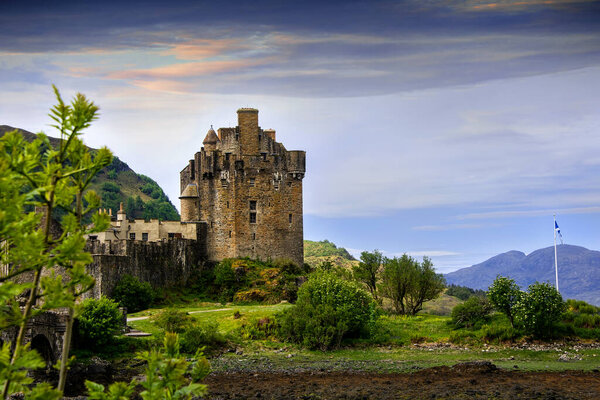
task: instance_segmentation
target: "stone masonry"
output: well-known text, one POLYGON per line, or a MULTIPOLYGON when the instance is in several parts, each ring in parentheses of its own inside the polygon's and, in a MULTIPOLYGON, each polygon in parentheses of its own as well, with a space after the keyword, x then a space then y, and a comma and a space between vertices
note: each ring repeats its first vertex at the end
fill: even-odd
POLYGON ((305 151, 287 151, 282 143, 276 142, 276 130, 262 130, 258 123, 258 110, 251 108, 242 108, 237 111, 238 117, 238 126, 231 128, 218 128, 218 135, 211 127, 205 138, 201 149, 180 173, 181 203, 181 223, 206 222, 206 247, 208 260, 218 261, 224 258, 245 257, 264 259, 289 258, 301 266, 303 262, 303 233, 302 182, 305 172, 305 151))

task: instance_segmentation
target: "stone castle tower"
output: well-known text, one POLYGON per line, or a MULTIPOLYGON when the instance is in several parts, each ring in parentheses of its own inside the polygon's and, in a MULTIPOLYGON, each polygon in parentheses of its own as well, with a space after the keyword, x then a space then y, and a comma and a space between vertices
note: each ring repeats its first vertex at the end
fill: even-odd
POLYGON ((305 151, 289 151, 280 143, 276 141, 276 130, 262 130, 258 124, 258 109, 242 108, 237 111, 238 117, 238 126, 231 128, 219 128, 217 134, 211 127, 205 138, 201 149, 180 173, 181 207, 181 219, 182 223, 205 222, 207 227, 206 242, 208 260, 218 261, 225 258, 246 257, 265 259, 288 258, 302 266, 303 260, 303 231, 302 182, 305 172, 305 151))

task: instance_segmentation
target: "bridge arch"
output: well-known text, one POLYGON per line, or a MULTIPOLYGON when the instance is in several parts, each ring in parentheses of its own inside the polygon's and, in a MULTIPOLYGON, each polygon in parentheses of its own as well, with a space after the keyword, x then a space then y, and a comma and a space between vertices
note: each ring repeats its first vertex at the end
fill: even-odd
POLYGON ((38 334, 32 338, 31 343, 31 349, 36 350, 40 355, 46 363, 46 367, 52 366, 56 361, 55 357, 55 353, 50 342, 47 337, 43 334, 38 334))

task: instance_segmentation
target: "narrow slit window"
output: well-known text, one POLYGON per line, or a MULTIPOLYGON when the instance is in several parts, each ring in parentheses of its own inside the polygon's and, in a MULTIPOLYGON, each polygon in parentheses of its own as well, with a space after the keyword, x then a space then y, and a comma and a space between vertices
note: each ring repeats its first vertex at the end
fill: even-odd
POLYGON ((229 238, 233 237, 232 236, 232 231, 229 231, 229 238))
POLYGON ((288 219, 290 224, 292 223, 293 219, 292 213, 289 213, 288 215, 288 219))
POLYGON ((256 222, 256 214, 255 212, 251 212, 249 215, 249 221, 251 224, 255 224, 256 222))
POLYGON ((255 240, 256 238, 256 233, 252 233, 252 240, 255 240))
POLYGON ((249 203, 249 209, 253 211, 255 211, 257 208, 257 201, 255 200, 250 200, 249 203))

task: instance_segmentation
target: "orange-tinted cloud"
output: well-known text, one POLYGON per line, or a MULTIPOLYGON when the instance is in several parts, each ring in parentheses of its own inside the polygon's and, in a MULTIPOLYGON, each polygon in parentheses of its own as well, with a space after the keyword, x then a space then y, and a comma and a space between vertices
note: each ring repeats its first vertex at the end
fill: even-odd
POLYGON ((162 53, 164 55, 174 55, 177 59, 186 60, 201 60, 212 57, 223 55, 240 50, 249 49, 248 45, 243 43, 241 39, 192 39, 185 42, 173 45, 167 50, 162 53))
POLYGON ((463 8, 469 11, 477 11, 496 10, 494 9, 503 10, 521 9, 535 6, 560 6, 572 4, 590 2, 595 0, 523 0, 519 1, 509 0, 498 0, 494 1, 486 0, 476 0, 472 1, 467 1, 461 6, 458 8, 463 8))
POLYGON ((241 70, 246 68, 268 63, 270 59, 243 59, 239 60, 207 61, 174 64, 162 67, 146 69, 138 69, 119 71, 108 74, 108 78, 117 79, 131 79, 135 80, 142 79, 171 79, 197 77, 227 72, 234 70, 241 70))

